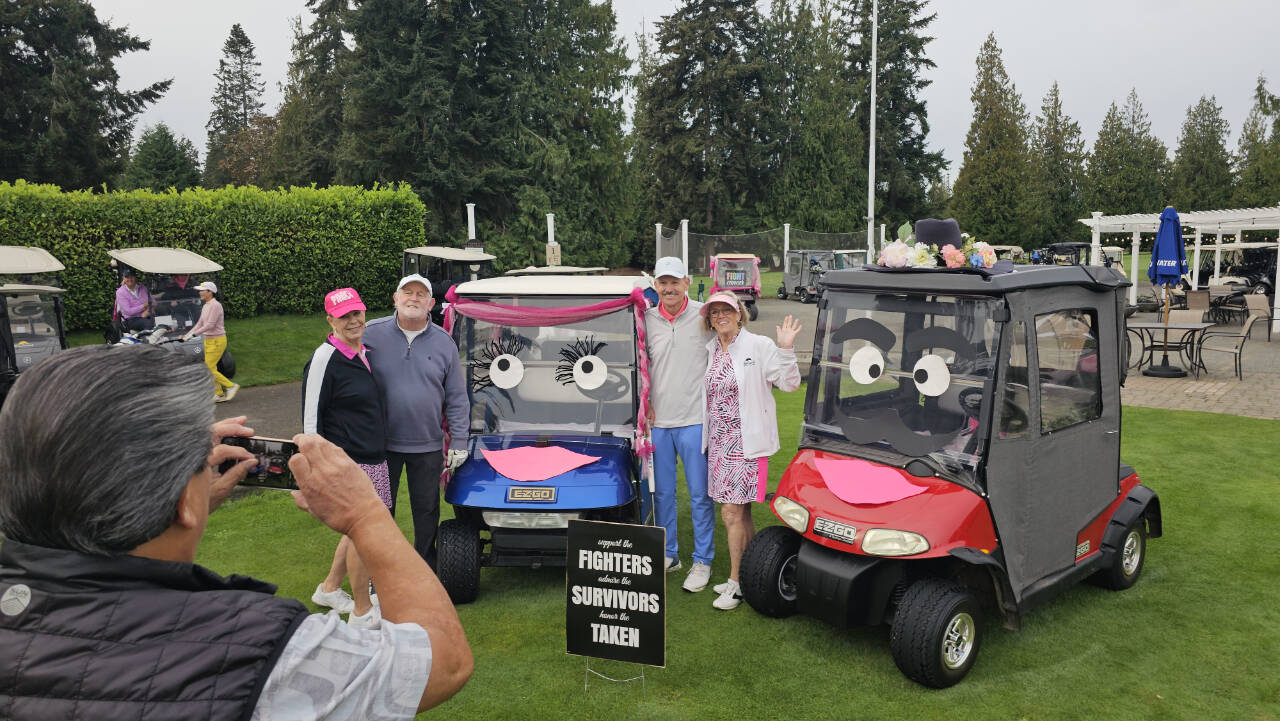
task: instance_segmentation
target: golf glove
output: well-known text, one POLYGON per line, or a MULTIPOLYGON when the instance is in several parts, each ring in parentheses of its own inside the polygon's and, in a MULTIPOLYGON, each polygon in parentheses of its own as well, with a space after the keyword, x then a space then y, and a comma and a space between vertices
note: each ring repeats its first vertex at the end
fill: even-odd
POLYGON ((456 471, 467 459, 469 455, 468 451, 464 449, 452 449, 447 451, 446 462, 448 468, 450 472, 456 471))

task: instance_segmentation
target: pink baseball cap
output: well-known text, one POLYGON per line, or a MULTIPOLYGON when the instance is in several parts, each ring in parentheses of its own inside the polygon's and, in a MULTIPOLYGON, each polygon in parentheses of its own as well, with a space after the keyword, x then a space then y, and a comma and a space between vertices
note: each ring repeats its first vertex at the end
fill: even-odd
POLYGON ((325 296, 325 309, 329 316, 338 318, 354 310, 367 310, 356 290, 350 287, 333 290, 325 296))
POLYGON ((700 314, 705 317, 708 314, 710 306, 715 303, 722 303, 732 306, 736 312, 741 312, 741 307, 735 294, 727 291, 719 291, 711 296, 699 310, 700 314))

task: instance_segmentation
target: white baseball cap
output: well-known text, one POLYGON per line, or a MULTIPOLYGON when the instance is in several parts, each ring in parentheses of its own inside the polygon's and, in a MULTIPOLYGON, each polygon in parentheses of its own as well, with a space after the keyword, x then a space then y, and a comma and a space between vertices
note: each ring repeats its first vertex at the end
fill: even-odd
POLYGON ((665 276, 669 276, 679 279, 686 277, 687 273, 685 266, 680 258, 672 256, 665 256, 656 261, 653 275, 655 279, 665 276))
POLYGON ((209 281, 205 281, 196 286, 195 290, 199 291, 202 290, 206 290, 216 295, 218 291, 217 285, 213 282, 209 281))
POLYGON ((427 290, 429 295, 433 293, 432 285, 428 279, 419 274, 415 273, 401 278, 397 286, 397 290, 401 289, 406 285, 413 282, 417 282, 423 284, 427 290))

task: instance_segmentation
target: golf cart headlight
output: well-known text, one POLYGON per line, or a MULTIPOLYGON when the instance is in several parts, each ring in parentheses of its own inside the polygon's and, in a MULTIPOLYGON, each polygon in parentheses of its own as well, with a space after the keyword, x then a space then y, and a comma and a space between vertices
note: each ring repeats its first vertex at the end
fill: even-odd
POLYGON ((579 513, 546 513, 486 511, 482 513, 483 521, 492 528, 531 529, 541 530, 552 529, 566 529, 570 519, 575 519, 579 517, 579 513))
POLYGON ((810 514, 807 509, 798 503, 784 496, 776 496, 773 502, 773 508, 775 512, 786 524, 798 533, 804 533, 808 527, 810 514))
POLYGON ((862 551, 867 554, 883 556, 902 556, 918 554, 929 550, 929 544, 923 536, 911 532, 898 530, 873 528, 865 532, 862 541, 862 551))

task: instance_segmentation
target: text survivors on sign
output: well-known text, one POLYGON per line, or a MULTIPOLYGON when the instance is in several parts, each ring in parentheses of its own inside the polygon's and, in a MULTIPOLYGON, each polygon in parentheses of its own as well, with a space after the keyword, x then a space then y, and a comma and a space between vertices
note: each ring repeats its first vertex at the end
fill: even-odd
POLYGON ((566 631, 567 651, 572 654, 659 666, 665 665, 665 577, 662 563, 666 531, 660 527, 572 520, 567 533, 566 580, 567 584, 566 631))

